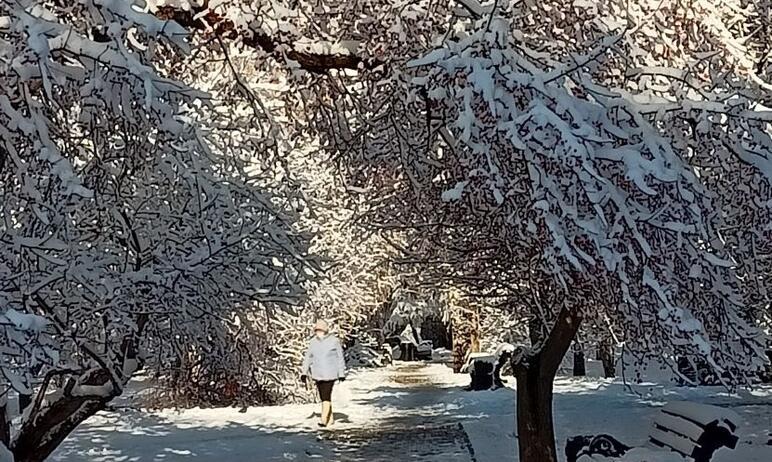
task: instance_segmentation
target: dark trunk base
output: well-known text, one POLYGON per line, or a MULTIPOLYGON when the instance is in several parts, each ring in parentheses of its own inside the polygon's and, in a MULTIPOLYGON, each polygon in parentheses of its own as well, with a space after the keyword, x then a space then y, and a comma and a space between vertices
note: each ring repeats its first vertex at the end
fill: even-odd
POLYGON ((602 341, 598 346, 598 358, 602 363, 605 378, 612 378, 616 376, 615 372, 614 355, 612 343, 608 341, 602 341))
POLYGON ((554 432, 552 408, 553 390, 553 381, 562 360, 576 336, 581 320, 564 307, 559 312, 539 353, 520 359, 519 363, 513 365, 517 382, 517 421, 519 462, 558 462, 554 432))
POLYGON ((22 427, 19 435, 11 448, 16 462, 44 462, 69 434, 82 422, 99 411, 104 409, 106 402, 110 399, 97 399, 82 397, 69 397, 62 399, 54 404, 42 415, 22 427))
POLYGON ((584 352, 582 351, 575 351, 573 355, 573 376, 586 376, 586 368, 584 352))
POLYGON ((529 365, 529 368, 517 374, 517 420, 519 455, 521 462, 557 462, 557 457, 553 426, 552 405, 552 377, 541 376, 539 364, 529 365))

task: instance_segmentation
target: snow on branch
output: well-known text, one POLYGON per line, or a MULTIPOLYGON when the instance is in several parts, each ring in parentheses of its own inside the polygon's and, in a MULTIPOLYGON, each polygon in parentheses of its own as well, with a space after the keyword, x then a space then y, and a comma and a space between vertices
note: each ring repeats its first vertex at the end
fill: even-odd
POLYGON ((273 151, 248 112, 223 110, 217 99, 176 79, 180 76, 192 80, 189 58, 178 52, 188 50, 189 36, 178 24, 141 11, 139 2, 119 0, 86 0, 75 9, 52 2, 0 0, 0 11, 12 21, 1 21, 0 102, 0 347, 3 351, 0 373, 9 387, 33 399, 23 419, 14 420, 14 439, 10 447, 18 459, 31 449, 48 455, 69 431, 120 393, 136 371, 143 367, 167 370, 183 355, 210 354, 213 362, 228 354, 233 339, 245 336, 239 323, 301 301, 305 285, 319 266, 309 249, 310 234, 296 232, 292 191, 275 198, 284 185, 265 173, 271 171, 273 151), (260 175, 248 172, 258 166, 260 175))
MULTIPOLYGON (((757 362, 761 342, 756 329, 748 323, 737 323, 736 313, 742 310, 732 259, 719 243, 720 218, 714 213, 715 197, 687 162, 688 153, 659 132, 646 107, 616 89, 603 87, 587 76, 587 64, 596 61, 595 68, 614 53, 605 53, 621 43, 622 35, 611 34, 585 55, 573 56, 557 67, 532 60, 522 44, 510 40, 510 23, 503 18, 495 18, 466 38, 446 44, 407 64, 417 72, 413 80, 417 100, 428 97, 427 105, 453 134, 456 144, 439 155, 413 153, 421 160, 400 164, 418 191, 437 191, 437 185, 446 185, 433 199, 438 213, 451 214, 457 207, 467 211, 484 227, 493 225, 506 235, 512 264, 526 272, 537 271, 530 253, 539 248, 539 266, 566 296, 565 303, 582 313, 586 305, 604 306, 642 339, 641 349, 690 352, 707 358, 716 369, 741 382, 757 362), (743 333, 741 345, 727 341, 714 346, 707 340, 721 337, 715 330, 725 326, 743 333), (641 317, 650 321, 639 325, 641 317)), ((686 111, 711 104, 697 100, 667 101, 686 111)), ((769 135, 756 131, 753 145, 769 145, 769 135)), ((459 235, 458 246, 469 244, 459 235)))

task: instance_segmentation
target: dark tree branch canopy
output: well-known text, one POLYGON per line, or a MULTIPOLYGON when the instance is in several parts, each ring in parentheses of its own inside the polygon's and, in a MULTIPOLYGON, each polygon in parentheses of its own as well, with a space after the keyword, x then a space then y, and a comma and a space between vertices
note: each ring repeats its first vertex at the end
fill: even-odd
POLYGON ((297 62, 301 69, 315 73, 324 73, 330 70, 341 69, 357 69, 361 67, 372 68, 381 63, 374 59, 363 58, 354 54, 324 54, 297 50, 292 43, 284 43, 268 35, 252 29, 251 36, 237 29, 233 22, 211 11, 200 17, 196 17, 205 10, 203 6, 198 9, 186 10, 166 6, 161 8, 156 12, 156 16, 162 19, 173 20, 189 30, 205 31, 209 34, 213 33, 228 39, 237 39, 240 34, 246 34, 241 38, 244 44, 253 48, 259 49, 269 54, 285 57, 290 60, 297 62), (279 51, 286 47, 287 51, 279 51))

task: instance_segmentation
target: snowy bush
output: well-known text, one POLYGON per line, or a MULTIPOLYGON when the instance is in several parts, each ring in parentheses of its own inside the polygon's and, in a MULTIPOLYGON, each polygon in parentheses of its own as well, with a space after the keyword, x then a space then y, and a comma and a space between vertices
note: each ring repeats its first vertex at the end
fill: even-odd
POLYGON ((366 344, 360 343, 357 339, 352 346, 345 350, 345 355, 347 368, 366 367, 366 368, 383 367, 389 363, 388 359, 391 357, 391 353, 384 349, 383 345, 371 344, 366 344))

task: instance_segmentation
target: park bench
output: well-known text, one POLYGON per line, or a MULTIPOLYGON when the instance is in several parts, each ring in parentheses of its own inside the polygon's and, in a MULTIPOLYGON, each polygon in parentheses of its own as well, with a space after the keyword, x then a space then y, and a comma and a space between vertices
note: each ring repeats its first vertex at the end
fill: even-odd
POLYGON ((476 391, 502 388, 505 381, 501 377, 501 371, 505 364, 510 360, 515 349, 513 345, 506 343, 501 343, 493 353, 471 353, 460 372, 469 372, 471 379, 471 383, 466 389, 476 391))
MULTIPOLYGON (((649 440, 654 446, 674 451, 686 459, 690 459, 696 462, 710 462, 715 451, 723 447, 735 449, 738 439, 735 433, 740 420, 738 415, 731 411, 721 407, 685 402, 674 402, 665 405, 655 418, 649 433, 649 440)), ((568 439, 565 449, 567 462, 577 462, 579 457, 599 455, 613 458, 622 456, 632 448, 620 442, 609 435, 602 434, 593 436, 577 436, 568 439)))

